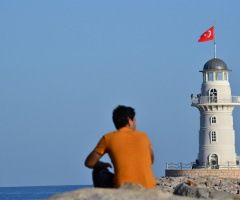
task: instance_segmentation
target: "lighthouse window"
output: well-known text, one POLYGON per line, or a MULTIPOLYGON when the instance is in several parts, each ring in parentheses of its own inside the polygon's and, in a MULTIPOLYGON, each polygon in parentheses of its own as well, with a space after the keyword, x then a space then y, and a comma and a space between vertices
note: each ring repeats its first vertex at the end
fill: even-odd
POLYGON ((218 80, 222 80, 222 72, 216 72, 216 76, 215 79, 218 80))
POLYGON ((210 98, 210 102, 218 103, 217 102, 217 90, 215 89, 211 89, 209 93, 210 98))
POLYGON ((211 140, 212 142, 216 142, 217 141, 216 132, 215 131, 211 131, 211 140))
POLYGON ((206 73, 203 73, 203 82, 206 82, 206 73))
POLYGON ((224 72, 224 80, 228 81, 227 80, 227 72, 224 72))
POLYGON ((211 117, 211 122, 212 124, 216 123, 216 117, 211 117))
POLYGON ((213 73, 208 73, 208 81, 213 81, 213 73))

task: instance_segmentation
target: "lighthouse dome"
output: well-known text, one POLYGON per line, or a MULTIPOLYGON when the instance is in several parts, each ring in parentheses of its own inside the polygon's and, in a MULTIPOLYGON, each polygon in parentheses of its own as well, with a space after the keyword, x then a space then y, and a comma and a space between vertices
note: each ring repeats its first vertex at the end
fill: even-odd
POLYGON ((203 71, 216 70, 226 70, 231 71, 229 70, 228 69, 226 63, 220 59, 216 58, 214 58, 210 60, 204 65, 203 71))

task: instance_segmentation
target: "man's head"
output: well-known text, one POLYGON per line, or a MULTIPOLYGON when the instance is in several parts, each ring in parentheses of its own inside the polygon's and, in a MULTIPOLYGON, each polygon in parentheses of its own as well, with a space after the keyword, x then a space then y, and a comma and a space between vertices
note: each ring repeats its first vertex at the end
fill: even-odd
POLYGON ((135 112, 133 108, 120 105, 115 109, 114 109, 112 118, 115 126, 117 130, 121 128, 127 126, 131 126, 129 127, 135 130, 136 126, 135 117, 135 112))

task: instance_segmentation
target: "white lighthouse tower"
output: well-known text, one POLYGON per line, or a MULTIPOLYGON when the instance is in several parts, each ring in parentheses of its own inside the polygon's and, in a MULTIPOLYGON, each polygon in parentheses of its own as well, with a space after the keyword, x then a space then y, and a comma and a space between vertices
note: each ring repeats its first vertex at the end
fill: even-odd
POLYGON ((202 71, 203 77, 203 81, 200 95, 199 93, 195 99, 192 95, 192 106, 198 108, 200 112, 199 148, 198 158, 196 162, 196 168, 199 169, 205 168, 216 169, 222 169, 226 168, 231 169, 239 169, 239 162, 235 150, 235 132, 233 128, 233 119, 232 112, 235 107, 240 105, 240 97, 231 96, 231 90, 229 80, 229 73, 230 71, 224 61, 217 58, 213 58, 206 63, 202 71))

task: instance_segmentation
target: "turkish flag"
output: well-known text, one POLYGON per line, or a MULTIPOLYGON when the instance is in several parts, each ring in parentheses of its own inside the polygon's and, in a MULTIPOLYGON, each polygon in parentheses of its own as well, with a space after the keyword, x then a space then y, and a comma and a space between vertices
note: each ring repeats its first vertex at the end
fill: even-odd
POLYGON ((213 26, 209 29, 204 33, 203 33, 198 41, 199 42, 203 42, 211 40, 215 39, 214 38, 214 26, 213 26))

